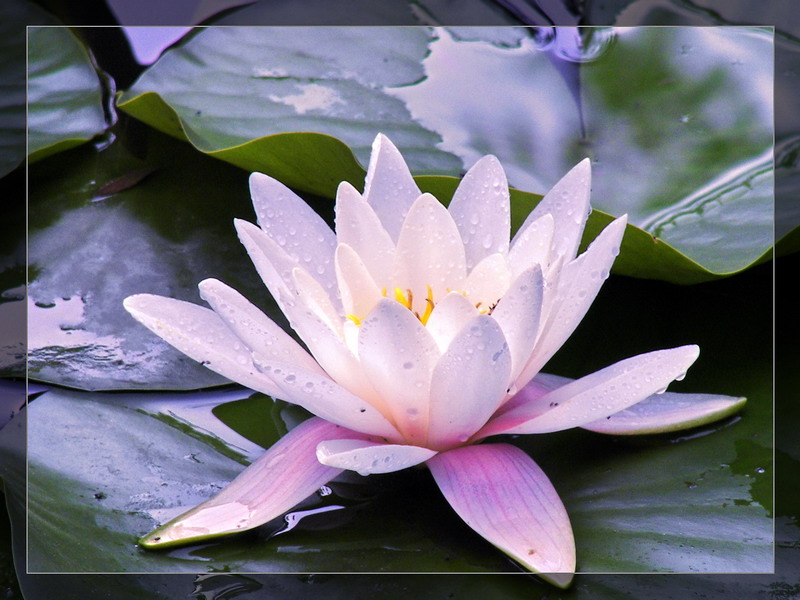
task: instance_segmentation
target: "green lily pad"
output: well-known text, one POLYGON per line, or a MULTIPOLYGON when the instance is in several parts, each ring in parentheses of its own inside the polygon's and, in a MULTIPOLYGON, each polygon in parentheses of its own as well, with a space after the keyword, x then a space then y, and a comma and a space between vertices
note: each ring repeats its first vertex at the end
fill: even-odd
POLYGON ((30 170, 29 236, 29 303, 28 374, 35 379, 83 389, 193 389, 222 384, 227 381, 177 352, 140 326, 122 307, 123 298, 146 291, 201 303, 196 284, 206 277, 216 277, 236 287, 277 320, 281 318, 236 237, 233 221, 236 217, 253 219, 246 172, 197 153, 188 146, 148 129, 137 133, 128 128, 111 147, 99 152, 88 145, 33 165, 30 170))
POLYGON ((457 174, 486 152, 501 158, 513 186, 542 193, 583 156, 591 156, 595 164, 594 208, 616 215, 627 211, 635 227, 628 236, 629 258, 619 260, 616 272, 683 283, 702 282, 739 271, 771 257, 772 229, 771 99, 749 89, 749 80, 771 78, 771 38, 760 29, 714 33, 636 30, 617 35, 597 33, 592 57, 580 56, 580 98, 574 83, 554 66, 552 52, 546 44, 538 51, 529 38, 504 47, 490 29, 458 29, 456 38, 448 29, 381 29, 379 45, 371 28, 335 30, 297 28, 290 41, 272 29, 206 29, 169 52, 119 98, 119 108, 161 130, 192 143, 197 149, 250 170, 263 171, 294 187, 331 197, 339 180, 361 185, 370 140, 381 130, 396 142, 415 173, 457 174), (750 57, 741 75, 715 45, 729 44, 750 57), (616 72, 639 82, 628 94, 614 96, 616 72), (691 46, 699 67, 667 57, 691 46), (380 46, 380 50, 365 54, 353 39, 380 46), (303 43, 316 49, 310 57, 296 49, 303 43), (332 43, 322 46, 309 43, 320 35, 332 43), (725 104, 727 121, 714 117, 725 104), (453 64, 469 65, 469 69, 452 69, 453 64))
POLYGON ((30 27, 28 34, 28 150, 30 162, 34 162, 47 156, 81 144, 104 132, 109 125, 103 103, 104 87, 88 50, 67 27, 30 27))
POLYGON ((414 170, 424 168, 457 173, 461 161, 435 147, 440 137, 417 124, 401 101, 384 92, 384 88, 409 85, 424 77, 422 65, 432 30, 422 28, 210 28, 196 34, 166 54, 117 99, 119 108, 163 131, 190 142, 200 150, 244 168, 266 172, 293 187, 331 197, 340 181, 363 179, 363 172, 355 157, 365 164, 376 132, 380 129, 406 150, 405 156, 414 170))

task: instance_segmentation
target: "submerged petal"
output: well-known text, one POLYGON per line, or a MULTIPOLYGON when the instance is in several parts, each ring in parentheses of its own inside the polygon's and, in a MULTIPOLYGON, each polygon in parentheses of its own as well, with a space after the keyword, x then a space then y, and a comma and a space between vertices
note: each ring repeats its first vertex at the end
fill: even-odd
POLYGON ((393 240, 397 240, 404 220, 409 209, 420 194, 419 190, 400 152, 385 135, 379 133, 372 144, 372 151, 365 181, 364 198, 374 209, 382 224, 393 240))
POLYGON ((258 371, 253 364, 249 349, 228 327, 220 316, 210 309, 177 299, 148 294, 141 294, 127 297, 123 303, 126 310, 139 322, 187 356, 229 379, 266 394, 272 395, 278 391, 273 382, 258 371))
POLYGON ((476 437, 480 438, 501 433, 544 433, 582 426, 620 411, 665 388, 673 380, 681 377, 698 357, 699 349, 695 344, 676 348, 651 352, 623 360, 601 370, 569 383, 530 401, 498 414, 476 437))
POLYGON ((362 435, 317 418, 311 418, 293 429, 240 474, 216 496, 174 519, 140 539, 139 544, 148 549, 156 549, 205 540, 216 536, 244 531, 259 526, 283 514, 339 474, 342 470, 321 464, 316 458, 316 448, 320 442, 342 438, 366 439, 362 435))
POLYGON ((320 463, 337 468, 353 470, 363 475, 393 472, 407 468, 424 462, 436 454, 436 451, 421 447, 409 445, 387 444, 365 440, 349 439, 340 439, 320 443, 317 448, 317 457, 320 463))
POLYGON ((510 227, 510 201, 508 185, 504 170, 496 157, 489 155, 482 158, 471 167, 460 183, 449 205, 449 210, 465 244, 467 268, 471 269, 492 253, 508 254, 510 227))
POLYGON ((450 504, 462 519, 480 535, 528 569, 561 587, 568 586, 575 570, 575 545, 569 518, 559 496, 546 476, 536 463, 520 449, 507 444, 487 444, 459 448, 438 454, 427 462, 436 482, 450 504))
POLYGON ((652 395, 640 402, 622 411, 615 413, 608 418, 597 420, 582 426, 583 428, 600 433, 622 435, 666 433, 701 426, 725 418, 741 410, 746 402, 746 398, 712 394, 679 393, 666 392, 652 395))

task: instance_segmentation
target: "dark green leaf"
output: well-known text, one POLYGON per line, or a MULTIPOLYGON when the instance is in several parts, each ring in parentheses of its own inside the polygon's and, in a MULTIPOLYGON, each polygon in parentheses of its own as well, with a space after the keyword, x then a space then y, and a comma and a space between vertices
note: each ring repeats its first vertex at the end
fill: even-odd
POLYGON ((31 169, 29 228, 29 375, 37 379, 85 389, 194 389, 226 382, 220 377, 172 349, 136 322, 121 306, 125 296, 148 292, 200 302, 196 284, 207 277, 216 277, 239 289, 263 309, 280 319, 244 250, 237 241, 232 219, 237 217, 254 220, 245 172, 199 154, 187 146, 151 130, 142 132, 121 131, 115 144, 100 153, 90 147, 77 149, 34 165, 31 169))
POLYGON ((31 162, 81 144, 105 131, 108 125, 103 105, 103 86, 87 50, 69 29, 64 27, 30 27, 28 35, 28 151, 31 162))
POLYGON ((771 77, 772 38, 760 29, 701 32, 670 30, 593 31, 580 54, 565 62, 552 45, 571 41, 541 41, 538 51, 529 38, 501 44, 492 29, 438 29, 433 37, 423 29, 295 29, 291 40, 280 29, 211 29, 198 33, 181 48, 170 51, 120 98, 120 108, 164 131, 189 141, 202 151, 250 170, 265 171, 291 186, 330 196, 341 179, 360 186, 364 172, 354 158, 366 165, 369 141, 381 130, 398 144, 415 173, 455 174, 488 152, 499 156, 516 188, 543 192, 584 155, 595 162, 593 206, 610 214, 628 213, 633 224, 616 270, 620 273, 690 284, 733 273, 771 257, 772 227, 771 98, 763 94, 771 77), (310 57, 297 49, 303 43, 316 49, 310 57), (680 54, 691 47, 691 66, 680 54), (309 43, 318 38, 328 41, 323 47, 309 43), (368 53, 360 51, 365 43, 374 49, 368 53), (728 55, 717 47, 733 47, 728 55))
POLYGON ((339 182, 346 179, 360 186, 363 173, 352 153, 365 165, 373 138, 381 130, 405 149, 405 156, 412 168, 455 173, 460 167, 460 161, 435 147, 440 138, 416 123, 402 101, 385 92, 387 88, 409 85, 424 77, 422 64, 432 32, 426 28, 211 28, 198 33, 181 46, 168 52, 119 98, 119 108, 170 134, 191 141, 198 149, 251 170, 262 170, 293 187, 332 197, 339 182), (303 135, 296 132, 318 132, 314 135, 303 135))

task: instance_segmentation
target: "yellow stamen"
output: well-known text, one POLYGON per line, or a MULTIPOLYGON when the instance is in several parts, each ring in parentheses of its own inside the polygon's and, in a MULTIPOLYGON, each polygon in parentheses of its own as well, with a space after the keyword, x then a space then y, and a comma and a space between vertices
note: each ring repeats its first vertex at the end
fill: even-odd
POLYGON ((394 287, 395 295, 395 300, 400 303, 407 308, 410 309, 412 308, 412 301, 413 297, 411 291, 407 289, 405 294, 399 287, 394 287))
POLYGON ((360 327, 361 323, 361 319, 360 319, 356 316, 352 314, 348 314, 347 313, 346 318, 353 322, 355 325, 360 327))
POLYGON ((387 289, 384 285, 382 288, 382 292, 381 292, 383 297, 387 297, 387 289))
POLYGON ((435 305, 433 298, 433 292, 431 286, 427 284, 426 308, 421 317, 418 317, 424 326, 427 324, 427 321, 430 316, 435 305))

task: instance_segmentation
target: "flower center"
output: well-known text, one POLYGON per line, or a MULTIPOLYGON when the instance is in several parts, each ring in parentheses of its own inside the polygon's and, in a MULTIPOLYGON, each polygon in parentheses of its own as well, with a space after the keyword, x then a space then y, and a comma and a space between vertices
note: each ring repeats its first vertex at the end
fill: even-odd
MULTIPOLYGON (((420 321, 423 325, 427 325, 428 320, 436 304, 431 286, 427 285, 427 295, 425 301, 425 308, 421 315, 418 311, 413 310, 413 301, 414 297, 411 289, 402 290, 399 286, 394 288, 394 299, 399 303, 411 311, 420 321)), ((483 302, 479 302, 474 305, 480 314, 487 314, 491 315, 497 304, 496 302, 488 306, 484 306, 483 302)), ((346 318, 351 321, 356 325, 360 327, 363 319, 353 314, 347 314, 346 318)), ((448 288, 447 292, 455 291, 466 297, 468 292, 461 290, 452 290, 448 288)), ((382 297, 388 297, 387 288, 383 286, 382 291, 382 297)))

